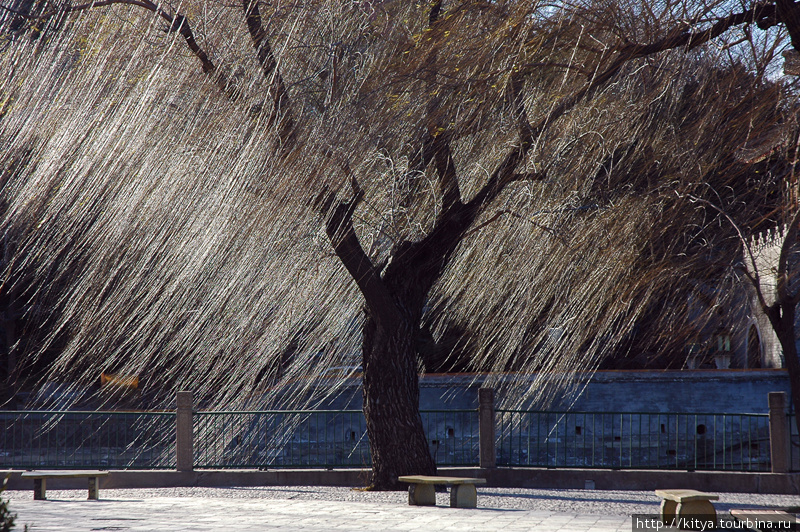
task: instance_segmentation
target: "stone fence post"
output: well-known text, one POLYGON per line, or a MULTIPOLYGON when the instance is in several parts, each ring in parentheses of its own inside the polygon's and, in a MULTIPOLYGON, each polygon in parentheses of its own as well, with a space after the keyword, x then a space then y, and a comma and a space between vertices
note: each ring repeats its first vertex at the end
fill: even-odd
POLYGON ((771 465, 773 473, 787 473, 790 467, 789 428, 786 409, 787 401, 785 392, 771 392, 768 394, 769 410, 769 425, 771 465))
POLYGON ((490 388, 479 388, 479 464, 481 468, 496 468, 495 426, 494 390, 490 388))
POLYGON ((190 391, 178 391, 177 396, 176 425, 176 469, 179 471, 193 471, 193 393, 190 391))

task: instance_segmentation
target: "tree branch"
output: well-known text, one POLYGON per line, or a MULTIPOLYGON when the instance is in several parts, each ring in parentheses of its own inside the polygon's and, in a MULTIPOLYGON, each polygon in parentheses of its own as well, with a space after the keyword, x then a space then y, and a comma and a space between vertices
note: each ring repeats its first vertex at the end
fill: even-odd
MULTIPOLYGON (((481 209, 480 205, 487 205, 500 194, 507 184, 516 180, 515 168, 523 161, 535 138, 539 137, 550 125, 585 98, 612 79, 628 61, 671 49, 682 47, 688 50, 710 41, 736 25, 761 21, 774 15, 774 6, 767 4, 759 4, 749 10, 728 16, 718 21, 709 29, 699 32, 684 31, 648 45, 628 44, 621 48, 618 56, 608 67, 578 91, 565 98, 534 126, 530 124, 525 111, 522 90, 525 75, 532 73, 530 66, 511 74, 507 91, 507 98, 512 105, 517 118, 520 137, 520 143, 504 159, 484 186, 467 206, 472 209, 481 209)), ((544 179, 544 174, 533 174, 538 179, 544 179)))
POLYGON ((800 298, 800 292, 794 294, 790 294, 790 277, 788 269, 789 265, 789 256, 793 247, 796 243, 798 234, 798 224, 800 224, 800 210, 798 210, 793 217, 786 230, 786 234, 782 243, 777 275, 777 292, 779 301, 786 301, 795 306, 800 298))
POLYGON ((431 3, 431 8, 429 14, 428 26, 431 26, 437 21, 440 15, 442 6, 442 0, 433 0, 431 3))
POLYGON ((158 15, 169 24, 168 32, 179 32, 184 38, 188 47, 201 63, 203 72, 213 77, 216 84, 229 97, 233 97, 226 76, 217 70, 216 66, 211 60, 208 55, 197 43, 187 17, 180 13, 172 15, 167 12, 158 5, 148 0, 103 0, 95 2, 69 6, 59 10, 55 10, 39 15, 27 15, 0 4, 0 8, 19 16, 30 19, 42 20, 66 13, 76 12, 119 4, 140 7, 148 10, 158 15))
POLYGON ((673 34, 658 41, 646 45, 640 44, 630 44, 623 46, 620 50, 621 55, 630 59, 647 56, 659 52, 682 47, 689 50, 706 43, 714 39, 731 28, 738 25, 755 23, 764 29, 761 25, 768 21, 774 20, 776 13, 776 6, 768 3, 759 3, 752 8, 739 13, 735 13, 719 19, 708 29, 700 31, 677 31, 673 34))
POLYGON ((800 7, 792 0, 776 0, 776 18, 785 25, 789 34, 793 48, 800 51, 800 7))
MULTIPOLYGON (((480 210, 494 200, 509 183, 523 179, 536 180, 544 180, 544 174, 530 173, 517 174, 513 171, 522 162, 534 143, 534 139, 538 134, 537 130, 531 126, 525 107, 523 88, 525 71, 521 69, 511 73, 506 91, 506 100, 516 118, 519 137, 519 143, 506 157, 491 176, 487 182, 469 203, 467 207, 480 210)), ((539 124, 539 130, 543 130, 545 123, 539 124)))
MULTIPOLYGON (((587 96, 593 93, 616 75, 627 62, 672 49, 683 48, 687 51, 706 43, 737 25, 756 23, 761 27, 764 21, 771 21, 775 16, 775 6, 770 4, 758 4, 752 8, 740 13, 730 15, 719 20, 709 28, 700 32, 684 31, 678 31, 665 38, 650 44, 629 43, 619 48, 619 54, 608 67, 596 76, 583 88, 564 99, 547 114, 536 126, 531 128, 531 134, 534 138, 539 136, 549 125, 575 106, 587 96)), ((526 68, 524 71, 527 75, 531 70, 526 68)))
POLYGON ((710 201, 688 194, 684 195, 678 194, 680 198, 687 197, 693 202, 701 203, 710 207, 728 220, 735 231, 740 241, 752 267, 752 273, 749 272, 749 268, 745 267, 745 271, 747 276, 754 288, 760 305, 765 313, 769 314, 771 307, 767 303, 761 287, 761 280, 758 267, 756 263, 755 256, 741 229, 728 213, 710 201))
POLYGON ((261 66, 264 77, 269 82, 269 90, 272 106, 269 117, 269 123, 278 125, 277 129, 282 144, 286 150, 290 150, 296 139, 294 135, 294 122, 288 110, 289 106, 289 100, 286 87, 265 30, 262 23, 262 19, 258 5, 258 0, 242 0, 246 22, 258 60, 261 66))
POLYGON ((442 195, 443 207, 444 212, 448 211, 456 206, 461 204, 461 198, 456 171, 449 144, 445 138, 439 141, 434 139, 434 154, 436 170, 439 177, 440 190, 442 195))
MULTIPOLYGON (((439 248, 443 258, 452 251, 453 243, 444 241, 464 232, 478 216, 503 190, 509 183, 522 179, 545 180, 545 173, 515 173, 515 169, 522 163, 534 142, 552 123, 613 78, 628 61, 671 49, 682 47, 688 50, 710 41, 734 26, 746 23, 762 22, 774 15, 774 5, 760 4, 744 12, 731 15, 719 20, 708 29, 700 32, 683 31, 648 45, 628 44, 620 48, 618 55, 608 67, 597 75, 580 90, 565 98, 534 126, 530 124, 525 109, 523 92, 524 76, 533 72, 530 66, 511 73, 506 98, 516 117, 520 137, 519 144, 507 154, 478 193, 466 204, 451 203, 451 209, 443 211, 439 225, 448 226, 432 233, 425 239, 415 244, 412 248, 439 248)), ((440 148, 433 153, 437 160, 437 168, 443 181, 443 188, 453 172, 452 162, 444 148, 440 148)), ((763 294, 759 294, 759 299, 763 302, 763 294)))
POLYGON ((499 219, 504 215, 507 214, 513 217, 526 221, 539 228, 550 233, 566 245, 568 245, 568 241, 553 228, 536 222, 511 210, 506 209, 499 211, 482 223, 470 229, 464 236, 468 236, 493 223, 499 219))
POLYGON ((514 173, 515 168, 522 162, 527 151, 526 146, 522 143, 517 146, 509 153, 495 170, 482 188, 466 205, 468 209, 476 211, 476 217, 480 210, 481 210, 499 196, 506 185, 516 180, 516 176, 523 175, 514 173))
POLYGON ((390 313, 390 319, 397 313, 396 306, 389 292, 380 278, 379 272, 375 269, 371 261, 364 251, 359 241, 352 224, 353 215, 358 204, 363 198, 364 192, 352 176, 351 183, 354 194, 350 201, 342 202, 332 208, 335 198, 335 194, 329 191, 322 204, 323 209, 328 212, 325 222, 326 232, 336 254, 355 281, 365 299, 367 306, 376 313, 390 313))
POLYGON ((517 70, 511 74, 506 92, 508 102, 516 118, 522 151, 526 153, 533 144, 534 139, 533 135, 533 131, 526 112, 523 91, 525 79, 522 70, 517 70))

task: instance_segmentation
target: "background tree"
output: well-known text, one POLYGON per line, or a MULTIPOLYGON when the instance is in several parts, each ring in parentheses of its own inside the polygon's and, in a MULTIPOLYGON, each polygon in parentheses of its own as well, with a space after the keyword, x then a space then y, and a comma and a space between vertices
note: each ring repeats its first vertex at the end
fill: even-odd
MULTIPOLYGON (((326 2, 267 5, 246 1, 236 7, 185 2, 178 10, 146 1, 56 5, 27 12, 5 6, 16 28, 1 53, 3 117, 0 125, 8 202, 3 227, 18 243, 7 263, 6 282, 23 308, 44 310, 37 354, 67 337, 51 367, 51 378, 87 383, 103 370, 142 374, 154 400, 163 400, 176 387, 193 386, 204 400, 220 405, 250 399, 303 402, 326 367, 341 365, 360 343, 364 370, 364 406, 373 460, 373 487, 395 487, 398 474, 434 472, 418 411, 418 371, 453 366, 491 371, 538 370, 568 382, 571 371, 595 369, 605 354, 625 345, 634 327, 661 305, 664 325, 679 330, 683 294, 665 302, 671 288, 701 275, 698 260, 684 260, 689 246, 712 221, 676 197, 710 181, 716 191, 750 178, 771 190, 747 164, 732 165, 732 153, 782 121, 779 104, 792 93, 769 77, 783 42, 781 10, 772 2, 740 7, 724 2, 546 4, 510 2, 326 2), (438 344, 454 326, 464 332, 463 358, 438 344), (31 44, 19 17, 50 30, 31 44), (750 46, 757 61, 746 65, 741 49, 750 46), (753 24, 768 33, 753 38, 753 24), (275 392, 290 382, 292 394, 275 392)), ((508 398, 545 399, 555 393, 538 381, 508 398)))

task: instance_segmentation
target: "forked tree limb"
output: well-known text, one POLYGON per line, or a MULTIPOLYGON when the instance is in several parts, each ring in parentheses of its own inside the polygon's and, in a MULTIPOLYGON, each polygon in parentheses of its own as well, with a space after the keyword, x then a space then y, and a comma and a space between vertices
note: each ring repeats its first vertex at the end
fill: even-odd
MULTIPOLYGON (((510 77, 508 90, 509 97, 514 103, 520 134, 520 144, 513 148, 493 173, 490 178, 470 203, 472 208, 480 209, 479 205, 487 205, 500 194, 505 186, 517 179, 514 170, 524 159, 532 145, 534 140, 543 134, 551 124, 610 81, 629 61, 672 49, 683 48, 687 51, 710 41, 736 25, 757 23, 775 18, 775 4, 757 4, 751 9, 721 18, 708 29, 701 31, 682 31, 650 44, 628 43, 619 48, 617 56, 610 65, 597 75, 581 89, 561 101, 541 120, 534 127, 528 121, 521 96, 524 77, 533 73, 533 69, 529 67, 521 69, 510 77)), ((544 179, 544 174, 534 174, 533 178, 544 179)))
POLYGON ((395 304, 388 290, 382 281, 379 273, 374 267, 371 260, 364 251, 353 227, 353 216, 356 208, 363 197, 364 193, 354 178, 351 182, 354 194, 352 198, 348 201, 341 202, 334 207, 335 197, 334 192, 327 192, 327 197, 322 201, 321 208, 329 210, 325 222, 326 233, 336 254, 358 286, 369 308, 376 314, 375 319, 397 319, 397 312, 395 304))
MULTIPOLYGON (((669 36, 649 44, 627 43, 617 49, 617 55, 607 67, 598 74, 581 89, 564 99, 557 105, 535 126, 531 128, 530 133, 534 138, 540 136, 551 123, 558 119, 613 78, 630 61, 673 49, 681 48, 687 51, 706 43, 721 35, 733 27, 745 24, 758 24, 763 30, 777 23, 775 4, 756 4, 753 8, 721 18, 708 29, 700 31, 682 31, 674 32, 669 36)), ((533 74, 533 68, 525 68, 520 71, 525 74, 533 74)))

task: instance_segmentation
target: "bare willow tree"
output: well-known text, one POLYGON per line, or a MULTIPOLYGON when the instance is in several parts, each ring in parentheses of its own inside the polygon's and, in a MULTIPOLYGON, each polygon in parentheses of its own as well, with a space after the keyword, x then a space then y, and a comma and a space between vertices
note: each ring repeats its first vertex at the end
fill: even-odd
MULTIPOLYGON (((567 382, 570 372, 594 369, 605 354, 619 346, 677 282, 698 274, 696 264, 676 261, 698 232, 664 229, 709 222, 675 198, 706 179, 721 187, 753 173, 747 165, 732 166, 731 153, 784 118, 774 109, 788 92, 769 77, 795 21, 793 2, 735 5, 730 2, 427 2, 421 5, 395 1, 224 4, 190 0, 177 5, 138 0, 107 0, 85 4, 18 1, 4 7, 0 102, 6 245, 4 293, 8 305, 38 319, 37 345, 22 366, 58 345, 48 378, 87 383, 101 370, 142 375, 158 401, 176 387, 192 386, 207 404, 303 402, 327 368, 339 366, 361 345, 363 400, 373 464, 372 487, 395 488, 398 474, 435 472, 419 413, 418 373, 452 367, 455 348, 443 341, 454 327, 464 333, 467 370, 542 372, 567 382), (756 62, 742 63, 748 46, 756 62)), ((519 396, 546 398, 549 393, 536 381, 519 396)))

